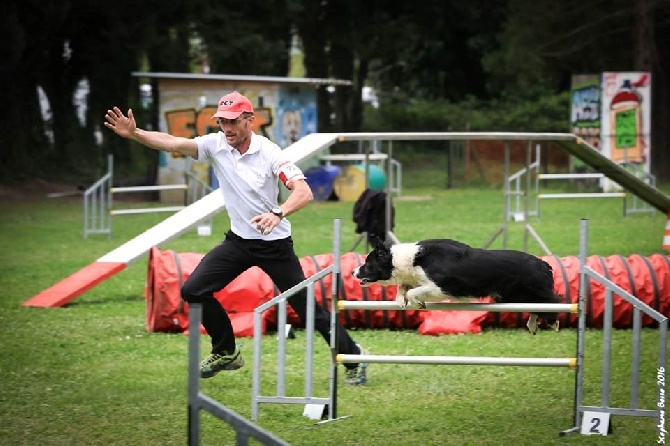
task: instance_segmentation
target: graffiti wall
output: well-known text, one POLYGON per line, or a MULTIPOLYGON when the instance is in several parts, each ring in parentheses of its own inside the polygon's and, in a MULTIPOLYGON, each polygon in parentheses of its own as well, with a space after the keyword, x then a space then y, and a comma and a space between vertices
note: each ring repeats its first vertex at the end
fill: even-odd
MULTIPOLYGON (((581 137, 603 155, 619 164, 625 164, 628 169, 635 173, 641 174, 650 172, 651 77, 649 73, 641 72, 606 72, 599 75, 576 75, 572 76, 571 101, 571 131, 581 137)), ((599 185, 606 190, 619 189, 618 185, 604 178, 599 185)), ((571 161, 573 171, 581 171, 585 164, 573 157, 571 161)))
MULTIPOLYGON (((600 101, 601 91, 599 75, 572 75, 571 102, 571 127, 572 133, 581 137, 596 149, 600 151, 600 134, 601 130, 600 113, 601 106, 600 101)), ((574 159, 573 165, 578 163, 580 160, 574 159)))
MULTIPOLYGON (((255 113, 254 132, 265 136, 284 148, 306 135, 317 131, 316 90, 310 85, 281 84, 268 82, 240 82, 194 79, 160 79, 158 83, 159 93, 159 129, 173 135, 189 138, 208 133, 219 131, 219 127, 212 117, 216 110, 218 101, 224 94, 236 90, 248 97, 254 106, 255 113)), ((184 169, 190 169, 202 180, 216 187, 216 181, 210 173, 210 166, 205 163, 193 163, 180 156, 160 152, 158 182, 162 185, 183 183, 184 179, 184 169)), ((183 193, 172 191, 162 191, 161 202, 183 201, 183 193)))
POLYGON ((651 79, 649 73, 637 72, 607 72, 602 74, 602 95, 601 110, 602 118, 601 134, 602 152, 615 162, 629 162, 645 166, 645 171, 649 173, 650 145, 650 125, 651 103, 650 87, 651 79))

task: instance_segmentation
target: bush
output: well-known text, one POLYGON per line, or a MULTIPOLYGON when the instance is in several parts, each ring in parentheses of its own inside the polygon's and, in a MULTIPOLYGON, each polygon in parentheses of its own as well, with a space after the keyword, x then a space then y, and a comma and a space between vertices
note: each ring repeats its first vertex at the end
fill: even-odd
POLYGON ((569 117, 570 107, 570 98, 569 91, 557 94, 544 95, 534 100, 482 101, 475 98, 469 98, 461 102, 411 100, 398 93, 385 99, 378 108, 366 107, 363 120, 362 132, 410 132, 442 131, 541 132, 568 132, 570 127, 569 117))

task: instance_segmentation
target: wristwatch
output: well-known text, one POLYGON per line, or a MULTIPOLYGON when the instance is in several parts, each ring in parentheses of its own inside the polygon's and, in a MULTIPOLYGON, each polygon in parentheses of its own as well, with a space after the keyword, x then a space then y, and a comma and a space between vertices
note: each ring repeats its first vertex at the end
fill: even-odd
POLYGON ((281 219, 285 218, 284 217, 284 214, 281 208, 282 207, 277 206, 275 207, 273 207, 270 212, 281 219))

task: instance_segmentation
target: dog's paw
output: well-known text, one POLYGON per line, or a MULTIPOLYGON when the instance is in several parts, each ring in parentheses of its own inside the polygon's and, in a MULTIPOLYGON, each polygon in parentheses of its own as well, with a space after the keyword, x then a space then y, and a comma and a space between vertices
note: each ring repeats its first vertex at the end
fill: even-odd
POLYGON ((537 319, 538 321, 538 316, 535 314, 531 314, 526 324, 531 334, 536 335, 538 330, 538 324, 537 319))
POLYGON ((557 332, 560 330, 560 324, 559 320, 557 320, 552 324, 548 325, 549 328, 552 329, 557 332))
POLYGON ((418 298, 413 296, 408 292, 407 298, 409 306, 412 308, 422 309, 426 309, 426 305, 424 301, 418 298))
POLYGON ((404 309, 408 304, 408 303, 404 294, 402 294, 399 292, 396 296, 395 300, 398 306, 402 309, 404 309))

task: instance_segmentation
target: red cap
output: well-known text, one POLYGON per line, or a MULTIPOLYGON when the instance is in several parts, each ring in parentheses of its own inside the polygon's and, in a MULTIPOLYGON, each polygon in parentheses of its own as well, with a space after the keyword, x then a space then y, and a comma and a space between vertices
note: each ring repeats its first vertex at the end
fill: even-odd
POLYGON ((216 118, 235 119, 243 113, 254 113, 253 107, 249 99, 239 93, 239 92, 235 91, 226 95, 225 95, 219 100, 217 112, 213 116, 212 118, 216 118))

